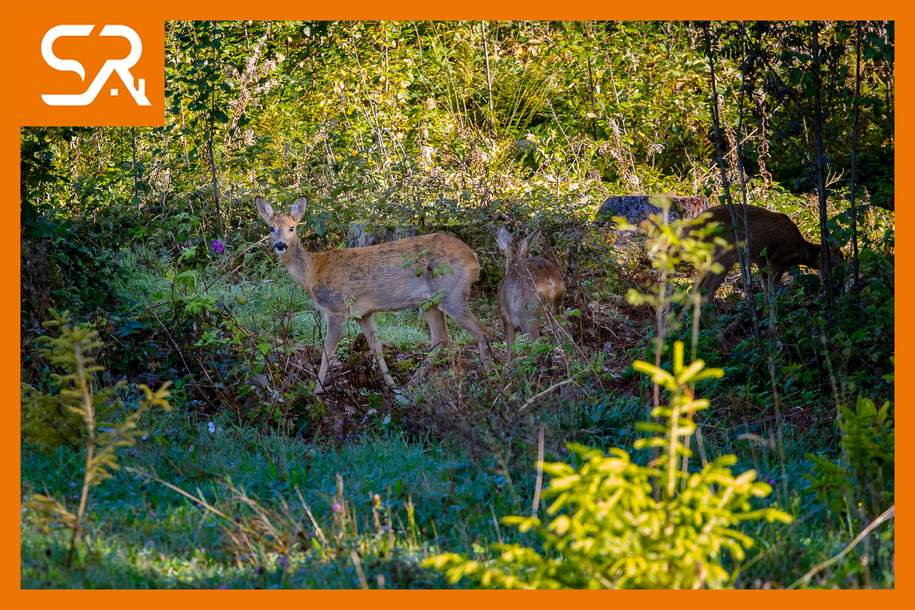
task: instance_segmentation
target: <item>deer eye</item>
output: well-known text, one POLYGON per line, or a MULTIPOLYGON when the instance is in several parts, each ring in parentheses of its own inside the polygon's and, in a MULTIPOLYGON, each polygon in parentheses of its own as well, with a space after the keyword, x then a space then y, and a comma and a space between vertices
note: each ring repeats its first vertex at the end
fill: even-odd
POLYGON ((271 232, 275 232, 277 229, 277 227, 275 226, 271 226, 271 232))
POLYGON ((294 232, 295 231, 295 227, 290 227, 289 230, 290 232, 294 232))

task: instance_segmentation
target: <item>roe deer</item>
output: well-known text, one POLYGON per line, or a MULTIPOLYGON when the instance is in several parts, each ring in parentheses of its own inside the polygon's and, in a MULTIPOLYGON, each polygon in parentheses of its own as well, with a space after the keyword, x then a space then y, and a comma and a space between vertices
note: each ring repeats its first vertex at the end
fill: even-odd
POLYGON ((395 385, 385 362, 373 315, 376 311, 393 311, 421 305, 428 306, 425 315, 430 331, 432 347, 448 344, 449 339, 442 312, 450 316, 476 339, 484 363, 490 356, 486 329, 471 311, 467 303, 470 287, 479 278, 480 268, 476 255, 464 242, 450 235, 434 233, 366 247, 315 252, 306 252, 295 230, 303 216, 307 205, 304 197, 296 199, 289 214, 275 213, 268 202, 258 196, 255 201, 258 213, 270 228, 271 245, 293 279, 308 292, 328 324, 315 393, 324 392, 327 372, 349 316, 356 318, 364 333, 387 386, 395 385))
MULTIPOLYGON (((786 215, 755 206, 748 206, 746 210, 749 235, 747 243, 750 260, 761 268, 770 265, 774 284, 778 287, 785 272, 794 265, 804 265, 813 269, 821 269, 825 264, 825 249, 819 244, 808 242, 801 234, 796 224, 786 215)), ((701 281, 700 288, 711 299, 724 280, 726 275, 738 260, 738 252, 734 245, 734 232, 732 228, 730 212, 726 206, 717 206, 707 210, 704 217, 698 221, 700 227, 709 222, 718 222, 721 227, 720 236, 733 247, 727 249, 720 247, 716 249, 715 259, 724 269, 719 273, 710 273, 701 281)), ((843 261, 841 250, 832 246, 829 250, 830 264, 843 261)), ((743 235, 743 207, 738 205, 734 207, 738 218, 738 232, 743 235)))
POLYGON ((528 249, 540 232, 536 230, 521 240, 515 248, 512 244, 512 235, 504 228, 500 228, 497 233, 497 244, 506 257, 505 275, 499 287, 498 300, 505 335, 508 363, 512 361, 512 349, 516 330, 527 333, 533 340, 539 336, 540 328, 539 316, 544 305, 550 309, 553 315, 558 313, 565 291, 565 286, 561 271, 556 264, 540 256, 528 256, 528 249))

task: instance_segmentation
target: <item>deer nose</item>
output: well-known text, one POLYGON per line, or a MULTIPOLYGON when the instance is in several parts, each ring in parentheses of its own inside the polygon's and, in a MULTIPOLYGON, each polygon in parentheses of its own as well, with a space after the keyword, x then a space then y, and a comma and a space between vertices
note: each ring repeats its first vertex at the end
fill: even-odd
POLYGON ((284 251, 287 247, 287 245, 283 242, 276 242, 274 246, 276 251, 280 252, 284 251))

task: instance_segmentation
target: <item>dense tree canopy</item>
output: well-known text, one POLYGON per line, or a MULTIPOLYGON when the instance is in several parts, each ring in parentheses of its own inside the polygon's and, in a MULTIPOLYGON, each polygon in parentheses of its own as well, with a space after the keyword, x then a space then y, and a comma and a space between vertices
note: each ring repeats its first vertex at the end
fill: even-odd
MULTIPOLYGON (((709 109, 708 60, 700 26, 690 23, 560 22, 171 22, 167 29, 167 111, 165 127, 152 129, 39 129, 23 131, 23 174, 26 209, 89 211, 129 203, 147 218, 186 214, 196 230, 212 234, 235 231, 243 218, 232 211, 255 194, 301 193, 338 215, 407 217, 428 214, 443 220, 462 220, 460 209, 488 208, 495 201, 545 200, 577 207, 598 203, 603 195, 637 192, 717 193, 709 109)), ((814 192, 811 28, 797 22, 713 23, 713 53, 719 60, 719 104, 731 155, 739 137, 749 174, 797 193, 814 192)), ((893 24, 867 21, 856 35, 856 23, 825 23, 820 34, 826 174, 831 189, 845 188, 849 175, 856 36, 861 36, 861 67, 858 185, 874 204, 892 207, 893 24)))

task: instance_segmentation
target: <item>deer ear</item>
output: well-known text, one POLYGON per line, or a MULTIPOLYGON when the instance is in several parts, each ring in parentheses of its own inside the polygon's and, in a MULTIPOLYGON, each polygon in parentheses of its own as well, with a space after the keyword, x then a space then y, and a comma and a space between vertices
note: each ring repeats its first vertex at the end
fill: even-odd
POLYGON ((293 204, 290 210, 290 215, 296 223, 301 220, 305 213, 307 205, 307 199, 304 197, 299 197, 293 204))
POLYGON ((257 197, 255 200, 255 205, 258 213, 267 224, 271 224, 274 214, 274 212, 271 206, 266 200, 261 197, 257 197))
POLYGON ((503 253, 508 257, 512 239, 511 235, 504 227, 500 227, 497 232, 496 237, 496 241, 498 246, 503 253))
POLYGON ((541 234, 539 227, 526 236, 521 242, 518 248, 518 255, 521 259, 527 257, 530 246, 535 243, 541 234))

